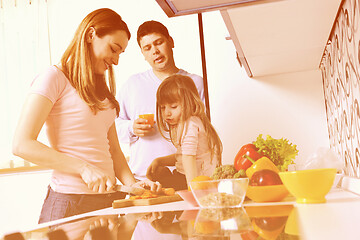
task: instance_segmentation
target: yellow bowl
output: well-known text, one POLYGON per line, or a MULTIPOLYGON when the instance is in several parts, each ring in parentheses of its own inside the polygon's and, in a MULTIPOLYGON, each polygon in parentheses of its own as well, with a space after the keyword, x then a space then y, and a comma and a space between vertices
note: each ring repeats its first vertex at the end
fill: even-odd
POLYGON ((248 188, 246 194, 247 197, 256 202, 275 202, 280 201, 286 197, 289 193, 286 187, 282 184, 278 185, 260 186, 248 186, 248 188))
POLYGON ((284 231, 286 234, 293 235, 299 235, 298 218, 297 212, 296 209, 293 209, 288 217, 285 227, 284 231))
POLYGON ((332 187, 337 170, 333 168, 325 168, 321 169, 302 170, 286 172, 280 172, 279 175, 283 183, 291 194, 295 196, 297 203, 322 203, 326 202, 325 197, 332 187))

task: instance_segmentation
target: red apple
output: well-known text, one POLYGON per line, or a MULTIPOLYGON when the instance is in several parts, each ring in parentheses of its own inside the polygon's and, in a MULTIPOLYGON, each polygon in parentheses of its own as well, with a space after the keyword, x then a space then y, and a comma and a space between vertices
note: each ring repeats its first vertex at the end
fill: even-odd
POLYGON ((250 186, 259 186, 278 185, 283 184, 278 174, 278 173, 268 169, 261 169, 263 170, 256 171, 252 176, 249 183, 250 186))

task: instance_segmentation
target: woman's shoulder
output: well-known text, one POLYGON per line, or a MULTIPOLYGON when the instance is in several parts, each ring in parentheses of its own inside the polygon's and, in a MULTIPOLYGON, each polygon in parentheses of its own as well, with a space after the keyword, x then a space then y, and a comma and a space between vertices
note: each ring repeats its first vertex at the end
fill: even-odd
POLYGON ((65 75, 62 71, 61 68, 55 65, 53 65, 45 68, 41 73, 36 76, 36 78, 40 78, 55 79, 65 80, 67 79, 65 75))
POLYGON ((31 84, 31 88, 33 92, 44 93, 46 92, 47 94, 52 93, 60 93, 70 84, 65 75, 60 69, 53 65, 54 66, 50 66, 45 69, 38 75, 34 79, 31 84))

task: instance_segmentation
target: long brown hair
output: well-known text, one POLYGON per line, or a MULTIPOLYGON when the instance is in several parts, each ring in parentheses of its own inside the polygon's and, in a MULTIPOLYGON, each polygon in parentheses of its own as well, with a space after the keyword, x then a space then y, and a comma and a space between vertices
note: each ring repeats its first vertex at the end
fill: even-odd
POLYGON ((218 161, 217 165, 221 165, 222 143, 216 131, 207 117, 204 104, 200 98, 198 91, 192 79, 187 76, 176 74, 165 79, 160 85, 157 92, 156 114, 159 131, 164 138, 171 140, 174 144, 181 142, 181 137, 183 134, 184 128, 184 124, 192 115, 200 118, 204 126, 208 141, 208 146, 212 151, 211 155, 216 154, 218 161), (179 125, 175 131, 172 127, 168 125, 162 116, 161 109, 161 105, 166 104, 171 104, 176 102, 180 103, 182 110, 179 125), (170 133, 170 139, 165 136, 165 132, 170 133), (180 134, 176 136, 176 132, 180 132, 180 134))
POLYGON ((92 67, 91 50, 89 45, 86 40, 87 33, 89 32, 90 28, 94 28, 98 37, 102 37, 119 30, 124 30, 127 34, 129 40, 131 35, 126 24, 116 12, 107 8, 102 8, 89 13, 82 21, 78 27, 72 40, 62 57, 61 60, 62 69, 67 76, 70 82, 80 96, 88 105, 95 114, 98 111, 105 109, 102 99, 97 93, 99 89, 104 92, 102 95, 109 100, 113 108, 115 108, 118 116, 120 108, 119 104, 115 98, 116 90, 116 86, 114 74, 112 66, 110 66, 108 71, 107 76, 100 75, 96 75, 92 67))

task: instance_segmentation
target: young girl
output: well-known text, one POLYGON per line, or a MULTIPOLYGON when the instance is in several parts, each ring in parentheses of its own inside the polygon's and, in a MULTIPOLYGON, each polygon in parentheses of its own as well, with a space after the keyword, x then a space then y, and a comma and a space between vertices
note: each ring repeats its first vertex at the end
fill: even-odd
POLYGON ((156 111, 158 128, 163 137, 171 141, 177 149, 176 154, 158 158, 154 160, 147 170, 147 177, 153 180, 157 180, 164 185, 171 185, 177 190, 186 189, 189 182, 197 176, 202 175, 211 176, 217 166, 221 165, 222 144, 220 139, 214 128, 207 117, 205 111, 205 107, 199 96, 196 86, 191 78, 183 75, 172 75, 164 80, 159 87, 157 91, 157 98, 156 111), (164 177, 164 166, 176 166, 176 170, 174 170, 172 175, 164 177))
POLYGON ((136 182, 119 145, 114 121, 119 112, 119 105, 115 98, 115 83, 112 66, 118 64, 119 55, 125 51, 130 37, 130 33, 126 24, 117 13, 109 9, 104 8, 93 11, 84 18, 78 28, 73 39, 63 55, 60 64, 50 67, 43 73, 37 76, 31 85, 30 92, 24 105, 14 137, 13 146, 13 154, 31 162, 53 169, 50 185, 43 206, 39 222, 45 222, 107 207, 111 207, 113 200, 125 197, 119 192, 112 190, 117 178, 125 185, 146 186, 158 191, 161 186, 150 181, 136 182), (37 140, 38 134, 46 121, 48 138, 51 146, 46 146, 37 140))

